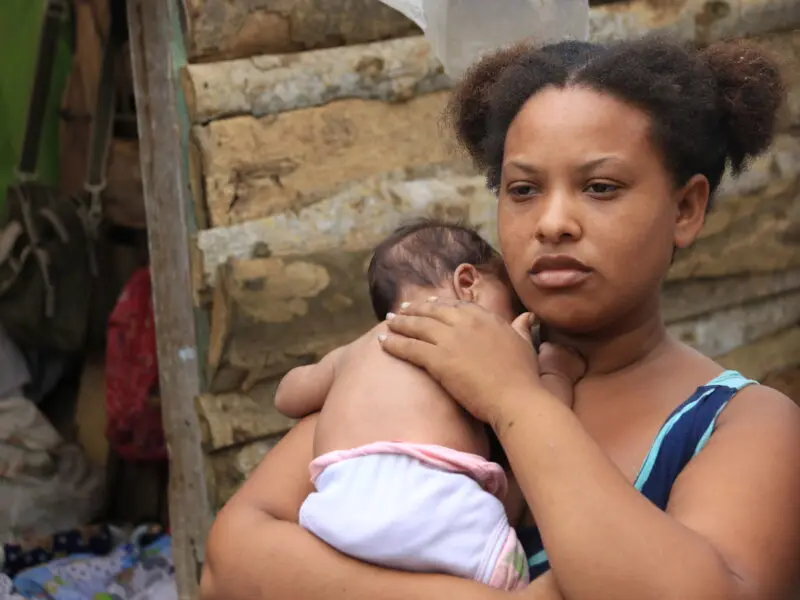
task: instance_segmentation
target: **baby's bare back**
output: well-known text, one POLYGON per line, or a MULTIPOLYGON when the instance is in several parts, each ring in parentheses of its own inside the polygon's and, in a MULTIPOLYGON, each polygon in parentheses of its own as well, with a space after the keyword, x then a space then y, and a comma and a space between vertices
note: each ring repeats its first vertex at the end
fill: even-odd
POLYGON ((386 327, 381 325, 350 345, 337 361, 334 382, 326 399, 317 424, 314 447, 315 456, 336 450, 348 449, 378 441, 398 441, 423 444, 433 444, 488 457, 488 446, 484 426, 469 415, 425 372, 390 356, 382 350, 377 340, 377 334, 386 327))

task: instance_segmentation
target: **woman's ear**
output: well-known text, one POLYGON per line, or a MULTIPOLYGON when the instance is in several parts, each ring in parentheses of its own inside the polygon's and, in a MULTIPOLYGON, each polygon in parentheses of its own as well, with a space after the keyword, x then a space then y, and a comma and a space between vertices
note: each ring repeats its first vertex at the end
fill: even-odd
POLYGON ((677 208, 676 223, 673 243, 676 248, 682 249, 691 245, 699 234, 704 224, 709 198, 710 189, 708 179, 702 175, 694 175, 680 191, 677 200, 677 208))
POLYGON ((481 278, 480 272, 472 265, 464 263, 458 266, 455 271, 453 277, 453 286, 456 294, 459 300, 472 302, 476 300, 477 294, 476 288, 481 278))

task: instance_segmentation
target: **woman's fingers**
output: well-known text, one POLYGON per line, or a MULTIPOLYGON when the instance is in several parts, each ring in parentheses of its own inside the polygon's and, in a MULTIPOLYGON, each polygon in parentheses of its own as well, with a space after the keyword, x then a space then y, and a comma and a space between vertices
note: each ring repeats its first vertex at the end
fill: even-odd
POLYGON ((412 316, 405 314, 398 314, 388 313, 386 322, 390 330, 394 333, 435 345, 441 343, 449 325, 430 317, 412 316))
POLYGON ((457 301, 442 300, 437 298, 432 298, 425 302, 403 303, 400 307, 399 314, 417 317, 427 317, 449 325, 455 325, 458 321, 460 313, 470 304, 457 301))
POLYGON ((379 342, 384 350, 391 355, 423 369, 429 370, 435 357, 436 347, 426 342, 421 341, 401 335, 389 334, 382 333, 378 337, 379 342))

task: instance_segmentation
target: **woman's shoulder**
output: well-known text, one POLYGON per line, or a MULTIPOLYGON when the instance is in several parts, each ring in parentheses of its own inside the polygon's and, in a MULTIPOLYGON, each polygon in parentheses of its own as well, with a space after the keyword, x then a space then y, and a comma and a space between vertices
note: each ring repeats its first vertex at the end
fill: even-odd
POLYGON ((727 393, 723 394, 724 402, 720 402, 718 417, 714 418, 714 438, 718 439, 723 431, 754 440, 767 448, 784 439, 800 448, 800 406, 781 392, 760 383, 747 377, 747 373, 728 369, 724 366, 688 347, 682 345, 681 352, 684 373, 691 373, 693 378, 700 384, 699 390, 721 387, 727 388, 727 393), (773 441, 768 438, 778 436, 773 441))
POLYGON ((798 444, 800 444, 800 406, 786 395, 779 391, 768 386, 756 383, 742 388, 732 399, 729 407, 720 415, 718 428, 740 425, 744 428, 754 429, 758 426, 770 426, 779 430, 783 430, 794 435, 798 444))

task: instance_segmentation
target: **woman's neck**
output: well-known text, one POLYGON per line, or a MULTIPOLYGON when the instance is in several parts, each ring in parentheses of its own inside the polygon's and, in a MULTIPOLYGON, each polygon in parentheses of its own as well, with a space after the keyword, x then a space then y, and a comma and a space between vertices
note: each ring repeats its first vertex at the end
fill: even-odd
POLYGON ((656 299, 655 308, 651 305, 645 310, 637 311, 636 318, 629 319, 623 324, 618 323, 615 327, 586 334, 575 334, 548 329, 548 341, 573 348, 583 356, 587 363, 587 374, 602 375, 621 372, 655 358, 668 345, 670 340, 660 314, 660 302, 656 299))

